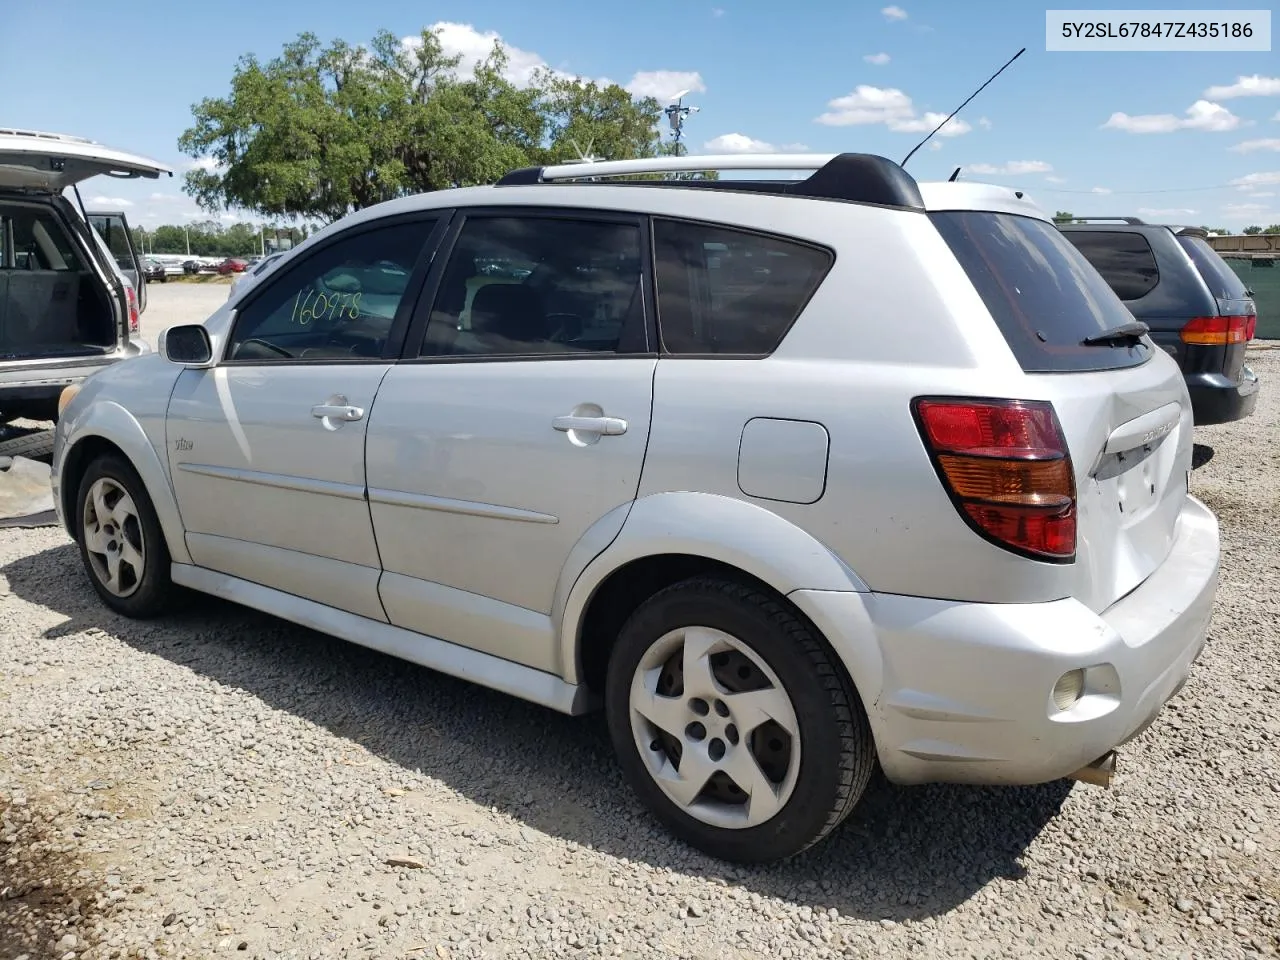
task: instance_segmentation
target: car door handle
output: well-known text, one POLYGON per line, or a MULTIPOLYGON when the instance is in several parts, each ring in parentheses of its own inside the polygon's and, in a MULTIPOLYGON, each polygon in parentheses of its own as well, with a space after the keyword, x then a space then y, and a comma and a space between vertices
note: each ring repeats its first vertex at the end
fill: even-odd
POLYGON ((332 404, 322 404, 311 407, 311 414, 315 417, 321 419, 331 419, 347 421, 357 421, 362 419, 365 413, 362 408, 350 405, 332 404))
POLYGON ((562 432, 578 432, 599 434, 605 436, 618 436, 626 433, 628 425, 626 421, 620 418, 604 417, 561 416, 554 419, 552 424, 555 430, 562 432))

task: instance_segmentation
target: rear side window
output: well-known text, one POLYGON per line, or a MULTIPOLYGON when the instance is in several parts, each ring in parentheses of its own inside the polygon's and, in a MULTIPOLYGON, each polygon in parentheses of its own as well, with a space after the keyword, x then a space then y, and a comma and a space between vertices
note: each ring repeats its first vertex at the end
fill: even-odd
POLYGON ((966 211, 933 213, 929 216, 973 283, 1025 373, 1103 370, 1138 365, 1149 357, 1151 349, 1148 343, 1085 345, 1084 339, 1132 322, 1134 318, 1100 274, 1054 225, 1033 218, 1008 214, 966 211))
POLYGON ((774 351, 831 268, 834 258, 830 251, 798 242, 721 227, 655 218, 654 229, 658 313, 663 347, 670 354, 696 355, 715 354, 762 356, 774 351))
POLYGON ((1070 230, 1063 235, 1084 255, 1103 277, 1119 298, 1126 301, 1140 299, 1152 291, 1159 283, 1159 273, 1155 256, 1147 239, 1139 233, 1070 230))
POLYGON ((133 253, 123 219, 117 216, 103 215, 90 215, 89 220, 94 229, 102 236, 118 266, 123 270, 133 270, 135 266, 133 253))
POLYGON ((1196 236, 1179 236, 1178 241, 1190 256, 1199 272, 1215 298, 1223 300, 1242 300, 1250 298, 1247 289, 1238 276, 1204 238, 1196 236))

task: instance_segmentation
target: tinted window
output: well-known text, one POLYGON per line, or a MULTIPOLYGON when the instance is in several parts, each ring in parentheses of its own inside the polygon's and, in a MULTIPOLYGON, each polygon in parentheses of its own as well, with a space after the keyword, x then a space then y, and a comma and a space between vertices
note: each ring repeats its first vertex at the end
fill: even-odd
POLYGON ((413 270, 436 221, 420 220, 385 226, 352 234, 327 245, 263 284, 261 289, 238 313, 227 356, 230 361, 367 359, 381 357, 413 270))
POLYGON ((1145 237, 1138 233, 1115 232, 1088 232, 1072 230, 1065 232, 1065 236, 1093 265, 1122 300, 1136 300, 1150 293, 1159 282, 1159 273, 1154 253, 1145 237))
POLYGON ((116 216, 91 215, 89 219, 92 226, 102 236, 118 266, 123 270, 133 270, 135 266, 132 251, 123 218, 116 216))
POLYGON ((644 345, 641 281, 641 236, 638 224, 531 217, 476 217, 467 220, 452 251, 434 303, 421 352, 422 356, 502 356, 643 351, 644 345), (631 331, 640 338, 634 343, 627 341, 631 331))
POLYGON ((654 224, 657 295, 660 328, 664 348, 672 354, 730 354, 765 355, 775 350, 833 264, 831 252, 792 241, 725 228, 658 219, 654 224))
POLYGON ((940 212, 929 215, 989 309, 1019 363, 1026 372, 1053 372, 1106 369, 1142 363, 1151 353, 1146 342, 1136 345, 1083 345, 1084 338, 1135 321, 1133 316, 1102 277, 1054 225, 1030 217, 982 212, 940 212))
POLYGON ((1248 299, 1247 289, 1236 273, 1232 270, 1205 239, 1197 236, 1179 236, 1178 241, 1194 262, 1198 271, 1215 298, 1229 300, 1239 300, 1248 299))

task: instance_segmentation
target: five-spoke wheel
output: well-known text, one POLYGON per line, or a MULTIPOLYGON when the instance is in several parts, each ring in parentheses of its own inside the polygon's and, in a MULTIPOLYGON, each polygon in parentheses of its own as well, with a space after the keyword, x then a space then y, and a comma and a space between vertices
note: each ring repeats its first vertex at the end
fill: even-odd
POLYGON ((163 611, 173 590, 169 572, 170 558, 153 505, 142 481, 130 464, 117 455, 103 455, 92 461, 82 476, 77 493, 74 527, 84 566, 98 595, 113 610, 131 617, 151 617, 163 611))
POLYGON ((813 630, 776 596, 744 584, 698 577, 669 587, 642 604, 623 628, 610 660, 606 702, 610 730, 624 772, 643 800, 677 835, 713 856, 743 862, 776 860, 796 854, 819 840, 843 820, 863 793, 875 765, 873 740, 860 702, 834 657, 813 630))

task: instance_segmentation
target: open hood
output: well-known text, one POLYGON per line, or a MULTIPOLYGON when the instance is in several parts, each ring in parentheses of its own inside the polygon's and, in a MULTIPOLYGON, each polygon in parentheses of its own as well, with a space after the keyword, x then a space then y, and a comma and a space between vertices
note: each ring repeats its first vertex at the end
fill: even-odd
POLYGON ((127 178, 146 177, 154 180, 162 174, 173 175, 170 169, 152 160, 111 149, 87 139, 35 131, 0 128, 0 189, 23 189, 57 193, 86 179, 99 175, 127 178))

